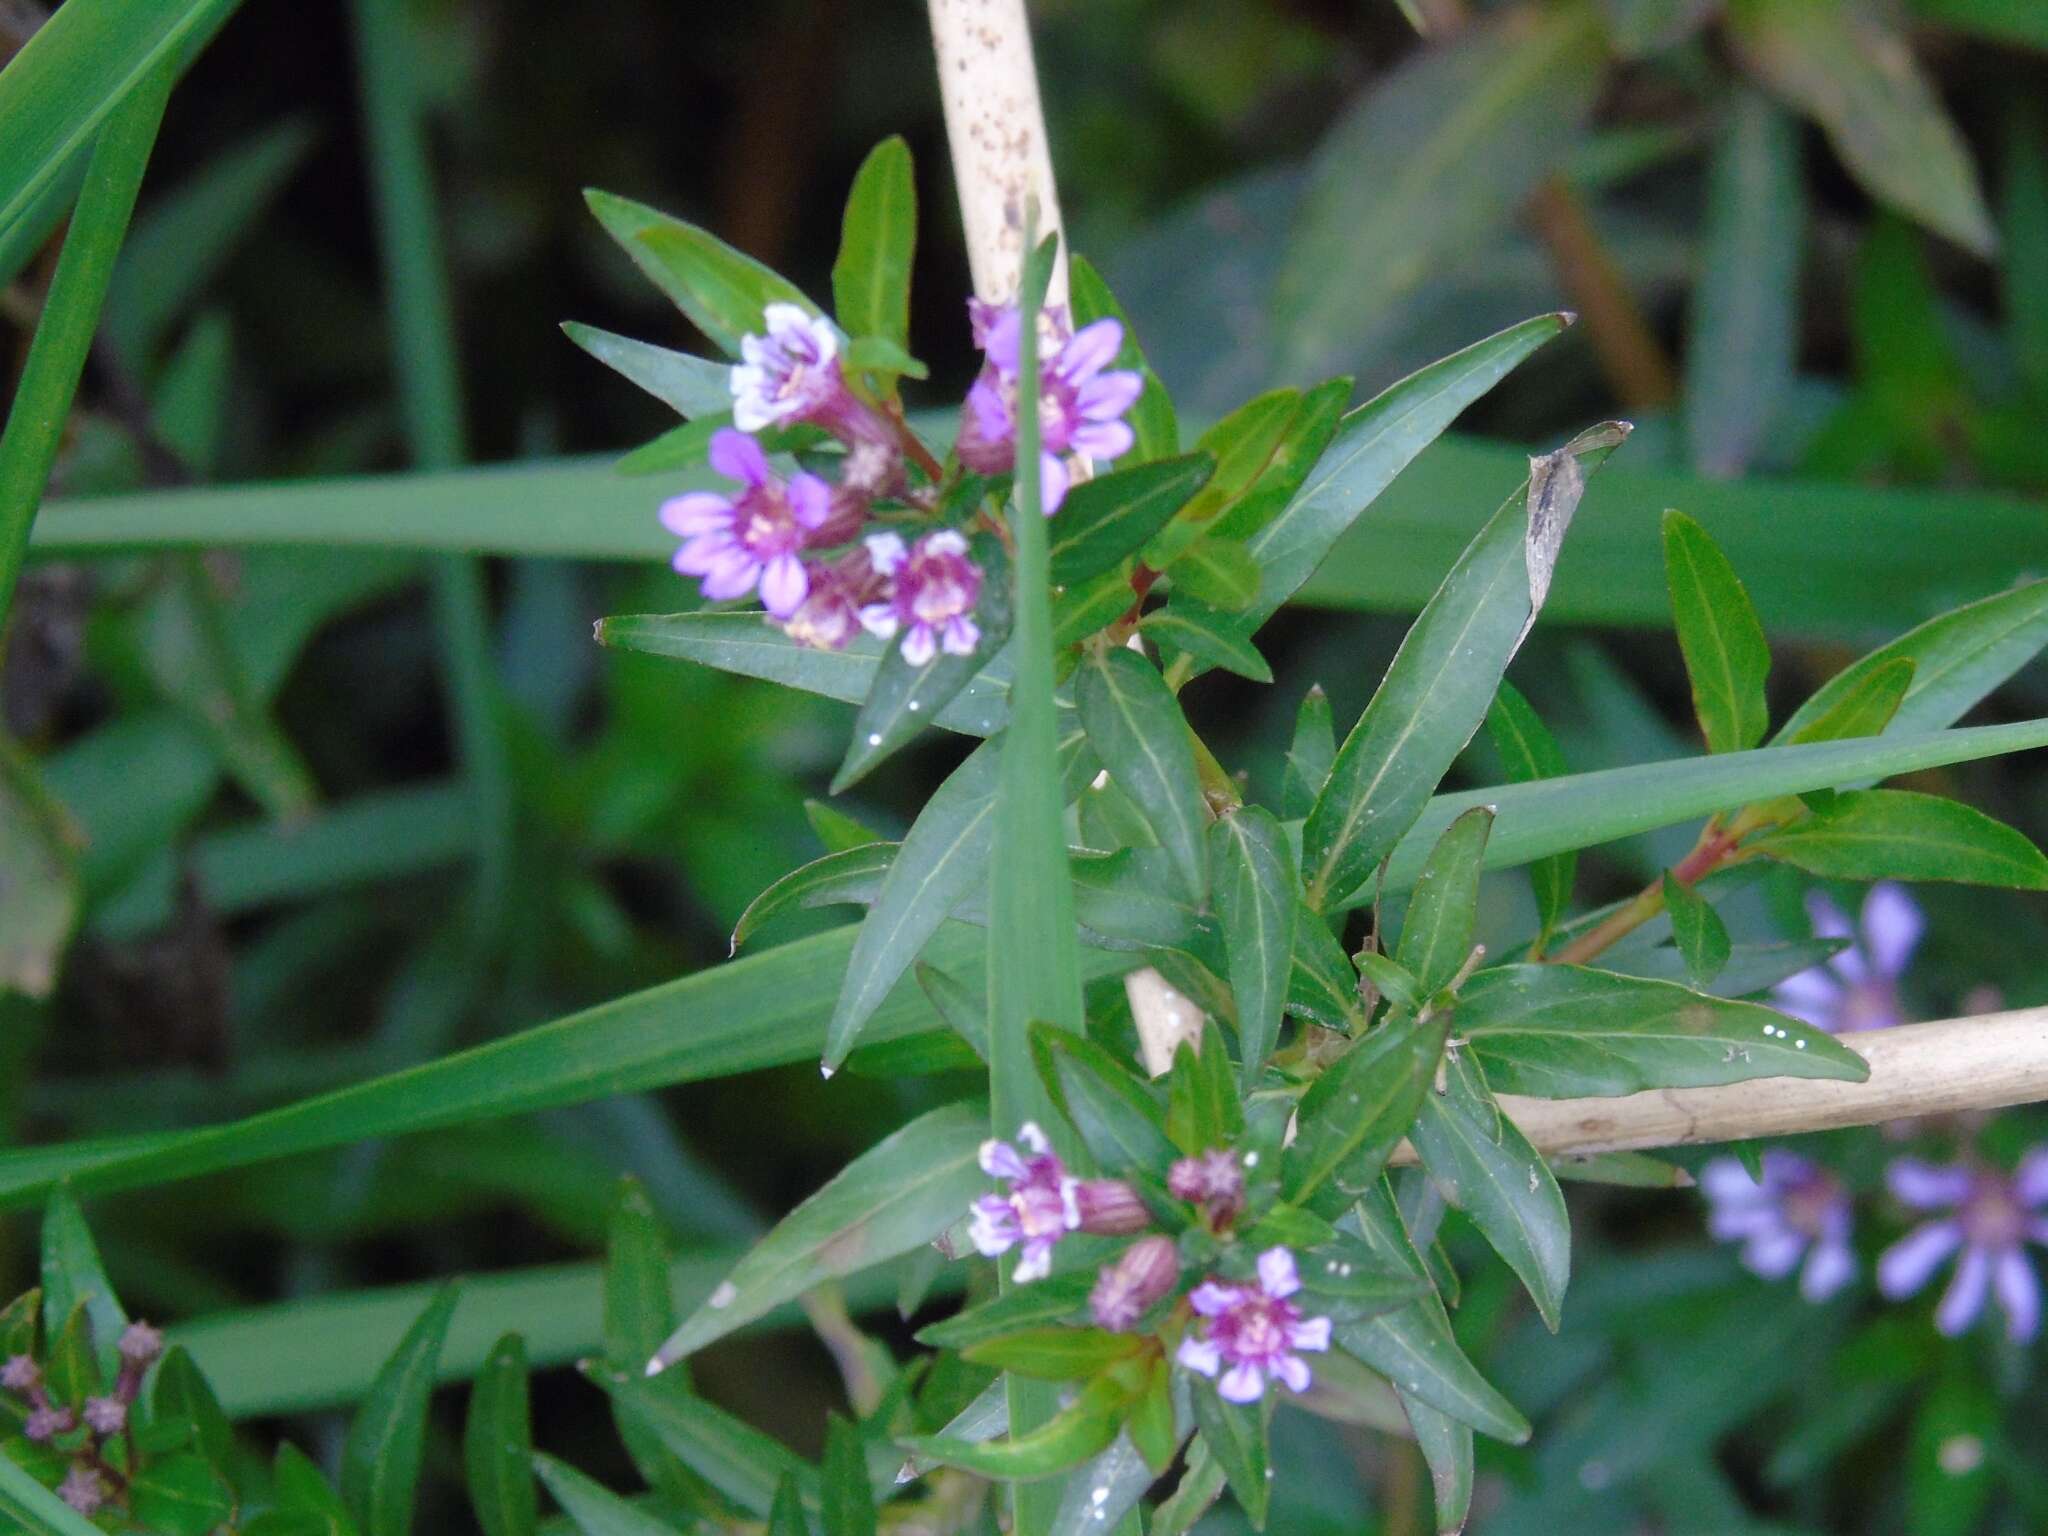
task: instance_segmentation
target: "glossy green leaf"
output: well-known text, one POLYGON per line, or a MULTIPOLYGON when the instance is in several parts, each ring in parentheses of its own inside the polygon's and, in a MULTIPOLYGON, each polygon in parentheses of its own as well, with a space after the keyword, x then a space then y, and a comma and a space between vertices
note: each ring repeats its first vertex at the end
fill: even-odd
POLYGON ((1071 487, 1053 524, 1049 555, 1051 580, 1067 588, 1103 572, 1139 551, 1210 480, 1216 461, 1204 452, 1145 463, 1093 478, 1071 487))
MULTIPOLYGON (((676 1306, 669 1287, 670 1259, 662 1225, 638 1179, 620 1179, 607 1221, 602 1290, 602 1322, 605 1364, 627 1375, 644 1370, 677 1326, 676 1306)), ((614 1422, 629 1456, 650 1486, 672 1497, 687 1499, 694 1490, 652 1432, 614 1403, 614 1422)))
POLYGON ((1180 603, 1153 610, 1140 621, 1140 631, 1157 645, 1175 647, 1205 666, 1216 666, 1258 683, 1272 683, 1274 674, 1262 655, 1223 620, 1224 616, 1198 604, 1180 603))
POLYGON ((869 1475, 866 1451, 860 1430, 836 1413, 828 1415, 822 1484, 821 1511, 825 1536, 875 1536, 877 1525, 874 1490, 869 1475))
MULTIPOLYGON (((1078 1321, 1086 1314, 1089 1294, 1097 1280, 1092 1270, 1058 1274, 1024 1286, 1018 1286, 919 1331, 917 1341, 931 1348, 961 1350, 1017 1332, 1038 1329, 1054 1324, 1078 1321)), ((959 1423, 947 1426, 948 1434, 965 1434, 959 1423)))
POLYGON ((1170 570, 1174 591, 1205 606, 1228 614, 1242 613, 1254 603, 1260 588, 1260 572, 1256 561, 1244 543, 1212 536, 1201 540, 1173 560, 1170 570))
POLYGON ((1209 1150, 1234 1146, 1244 1130, 1243 1108, 1219 1027, 1212 1018, 1204 1023, 1199 1045, 1184 1040, 1176 1050, 1168 1078, 1167 1135, 1183 1154, 1193 1156, 1209 1150))
POLYGON ((533 1455, 528 1483, 530 1489, 532 1476, 538 1476, 579 1536, 675 1536, 675 1528, 607 1489, 573 1467, 544 1453, 533 1455))
POLYGON ((226 1474, 235 1466, 234 1432, 212 1387, 187 1350, 173 1344, 155 1370, 149 1399, 153 1415, 159 1421, 184 1420, 194 1426, 195 1448, 216 1470, 226 1474))
POLYGON ((1864 1059, 1830 1035, 1757 1004, 1713 998, 1676 985, 1565 965, 1511 965, 1479 972, 1461 993, 1457 1026, 1494 1090, 1550 1098, 1617 1096, 1650 1088, 1714 1086, 1769 1075, 1861 1082, 1869 1075, 1864 1059))
POLYGON ((2034 890, 2048 888, 2048 861, 2025 835, 1971 807, 1943 797, 1901 790, 1880 789, 1844 792, 1826 807, 1745 845, 1748 849, 1826 878, 1940 880, 2034 890))
POLYGON ((1771 660, 1760 622, 1736 572, 1702 527, 1682 513, 1667 509, 1663 521, 1667 578, 1680 645, 1691 685, 1694 708, 1710 752, 1742 751, 1758 745, 1768 728, 1768 705, 1764 687, 1771 660))
MULTIPOLYGON (((1185 1436, 1177 1424, 1173 1398, 1173 1364, 1163 1357, 1154 1363, 1145 1392, 1134 1406, 1125 1428, 1125 1442, 1143 1462, 1143 1471, 1133 1468, 1129 1477, 1121 1479, 1129 1489, 1132 1508, 1150 1482, 1164 1475, 1170 1468, 1185 1436)), ((1089 1503, 1094 1504, 1093 1488, 1108 1487, 1111 1495, 1098 1506, 1105 1519, 1120 1518, 1122 1511, 1108 1508, 1117 1490, 1111 1486, 1112 1478, 1107 1475, 1090 1486, 1089 1503)), ((1070 1488, 1068 1503, 1075 1503, 1079 1487, 1070 1488)), ((1094 1472, 1105 1472, 1099 1460, 1094 1472)), ((1118 1448, 1115 1444, 1105 1456, 1113 1455, 1118 1448)), ((1076 1522, 1070 1529, 1086 1529, 1076 1522)))
POLYGON ((1333 716, 1327 695, 1320 684, 1312 684, 1298 709, 1294 731, 1287 754, 1283 791, 1283 813, 1290 817, 1303 817, 1312 808, 1329 776, 1336 752, 1333 716))
POLYGON ((1504 672, 1541 605, 1561 541, 1591 471, 1624 439, 1626 429, 1611 425, 1590 430, 1556 453, 1531 461, 1531 479, 1483 527, 1410 629, 1373 698, 1340 749, 1329 780, 1304 825, 1303 850, 1311 905, 1325 910, 1352 900, 1419 815, 1435 787, 1485 718, 1504 672))
POLYGON ((98 1249, 75 1198, 67 1187, 60 1186, 52 1193, 46 1208, 41 1231, 40 1274, 45 1317, 67 1320, 76 1308, 84 1306, 89 1321, 92 1346, 102 1377, 111 1382, 119 1363, 118 1342, 129 1320, 105 1271, 98 1249))
POLYGON ((11 1456, 0 1456, 0 1513, 16 1528, 30 1536, 103 1536, 100 1528, 73 1510, 11 1456))
POLYGON ((1285 387, 1261 394, 1232 411, 1203 432, 1197 447, 1214 460, 1215 470, 1207 485, 1145 549, 1145 562, 1157 570, 1168 567, 1209 531, 1227 506, 1246 493, 1263 473, 1284 440, 1290 424, 1301 410, 1301 391, 1285 387))
POLYGON ((604 1370, 593 1373, 593 1378, 620 1406, 656 1434, 667 1451, 744 1510, 765 1517, 773 1507, 777 1490, 786 1478, 796 1480, 805 1506, 814 1509, 820 1500, 816 1472, 784 1445, 691 1393, 679 1375, 667 1373, 650 1378, 604 1370))
POLYGON ((14 990, 40 999, 55 987, 59 962, 78 915, 81 894, 76 843, 79 834, 59 801, 48 791, 35 767, 4 743, 0 743, 0 994, 14 990))
POLYGON ((1293 863, 1284 833, 1272 815, 1258 806, 1242 806, 1209 828, 1210 856, 1215 875, 1214 902, 1223 925, 1231 987, 1236 1004, 1243 1075, 1247 1090, 1258 1082, 1277 1041, 1291 979, 1299 898, 1293 863))
POLYGON ((1032 1481, 1052 1477, 1082 1464, 1106 1448, 1115 1437, 1133 1397, 1130 1387, 1108 1374, 1089 1381, 1072 1403, 1029 1432, 1000 1440, 972 1441, 946 1435, 908 1436, 900 1441, 908 1451, 939 1464, 958 1467, 984 1477, 1009 1481, 1032 1481))
POLYGON ((342 1500, 319 1467, 295 1447, 287 1443, 279 1446, 273 1471, 273 1489, 279 1511, 299 1522, 315 1536, 356 1536, 355 1527, 342 1500))
POLYGON ((769 303, 792 303, 813 314, 818 312, 799 290, 768 268, 697 227, 630 200, 591 189, 584 195, 593 214, 639 269, 664 292, 703 333, 728 354, 737 356, 741 337, 764 330, 763 312, 769 303))
POLYGON ((1427 997, 1451 983, 1471 954, 1477 929, 1479 874, 1494 815, 1488 808, 1477 807, 1462 814, 1442 835, 1416 877, 1394 958, 1414 977, 1418 990, 1427 997))
POLYGON ((1475 1468, 1472 1427, 1396 1388, 1400 1403, 1431 1475, 1435 1528, 1440 1536, 1457 1536, 1464 1530, 1469 1516, 1475 1468))
MULTIPOLYGON (((1504 679, 1486 721, 1489 736, 1511 783, 1525 783, 1564 776, 1567 771, 1563 755, 1552 733, 1518 690, 1504 679)), ((1539 918, 1539 944, 1564 919, 1570 907, 1576 872, 1576 853, 1567 851, 1529 862, 1528 869, 1539 918)))
POLYGON ((1711 164, 1705 227, 1685 349, 1684 418, 1690 460, 1699 473, 1720 478, 1744 473, 1765 445, 1792 383, 1798 334, 1798 285, 1804 214, 1797 129, 1785 111, 1753 88, 1736 86, 1724 109, 1711 164))
POLYGON ((1177 1152, 1166 1131, 1166 1113, 1152 1089, 1096 1042, 1064 1030, 1035 1025, 1031 1040, 1050 1094, 1072 1124, 1103 1172, 1121 1177, 1137 1170, 1162 1180, 1177 1152))
POLYGON ((1138 1352, 1140 1341, 1135 1335, 1112 1333, 1093 1327, 1049 1327, 1006 1334, 963 1347, 961 1356, 972 1363, 1028 1377, 1052 1380, 1073 1380, 1087 1377, 1138 1352))
POLYGON ((1325 920, 1298 903, 1293 962, 1287 994, 1287 1010, 1331 1028, 1349 1032, 1357 1021, 1359 975, 1325 920))
POLYGON ((1446 1091, 1426 1093, 1411 1136, 1434 1185, 1451 1205, 1463 1211, 1523 1282, 1548 1328, 1556 1333, 1570 1268, 1570 1225, 1563 1197, 1546 1163, 1511 1120, 1501 1112, 1470 1062, 1461 1059, 1446 1075, 1446 1091))
POLYGON ((1341 375, 1303 393, 1281 436, 1251 482, 1233 494, 1211 523, 1211 536, 1237 540, 1251 539, 1289 505, 1326 453, 1341 426, 1353 394, 1355 380, 1341 375))
POLYGON ((900 643, 887 645, 853 725, 849 749, 831 784, 831 793, 842 794, 889 757, 920 735, 988 665, 1005 644, 1010 634, 1011 595, 1008 589, 1008 563, 998 540, 980 535, 972 541, 972 556, 986 574, 983 593, 974 615, 981 634, 972 653, 958 656, 940 647, 922 664, 908 660, 900 643))
POLYGON ((652 1358, 670 1365, 827 1279, 848 1274, 912 1250, 942 1233, 987 1185, 976 1158, 987 1124, 981 1104, 959 1104, 931 1111, 878 1143, 796 1208, 742 1260, 703 1307, 685 1321, 652 1358))
POLYGON ((1304 1310, 1311 1314, 1327 1314, 1338 1320, 1351 1321, 1410 1305, 1433 1293, 1427 1281, 1401 1265, 1389 1263, 1355 1236, 1345 1232, 1331 1232, 1329 1239, 1300 1253, 1299 1264, 1304 1310))
POLYGON ((363 1536, 407 1536, 412 1528, 414 1497, 425 1453, 427 1409, 439 1358, 458 1295, 453 1286, 443 1287, 412 1325, 394 1353, 385 1361, 349 1428, 342 1455, 341 1492, 363 1536))
POLYGON ((533 1536, 538 1521, 528 1390, 528 1365, 523 1342, 516 1333, 504 1336, 493 1348, 472 1390, 463 1442, 465 1472, 471 1507, 486 1536, 533 1536))
POLYGON ((1744 63, 1775 93, 1820 123, 1848 170, 1874 195, 1977 254, 1989 257, 1999 244, 1967 147, 1905 42, 1868 11, 1837 0, 1738 0, 1729 7, 1729 35, 1744 63))
POLYGON ((948 972, 920 961, 915 968, 919 986, 940 1018, 960 1036, 983 1062, 987 1061, 987 1016, 985 1000, 982 995, 948 972))
POLYGON ((793 1476, 785 1476, 776 1491, 768 1522, 766 1536, 811 1536, 811 1530, 803 1509, 799 1486, 793 1476))
POLYGON ((636 340, 578 322, 564 322, 563 333, 581 349, 675 411, 687 420, 725 415, 733 409, 728 366, 636 340))
POLYGON ((1209 1452, 1205 1440, 1198 1435, 1191 1443, 1183 1475, 1172 1492, 1158 1505, 1148 1530, 1149 1536, 1182 1536, 1196 1525, 1220 1496, 1227 1482, 1222 1466, 1209 1452))
POLYGON ((1732 951, 1731 939, 1723 922, 1708 899, 1691 886, 1679 882, 1667 871, 1661 879, 1665 904, 1671 920, 1674 943, 1684 963, 1691 984, 1705 990, 1729 962, 1732 951))
POLYGON ((1140 371, 1145 382, 1139 399, 1126 416, 1135 436, 1134 459, 1144 462, 1170 457, 1179 451, 1179 434, 1174 408, 1167 391, 1151 369, 1139 345, 1129 319, 1093 266, 1084 256, 1074 254, 1069 261, 1070 306, 1077 330, 1102 318, 1116 318, 1124 327, 1123 341, 1112 367, 1140 371))
POLYGON ((1789 743, 1851 739, 1882 734, 1897 716, 1911 688, 1918 667, 1912 657, 1896 656, 1868 669, 1857 669, 1858 676, 1833 693, 1826 707, 1811 714, 1796 731, 1781 730, 1780 737, 1789 743))
POLYGON ((890 136, 872 150, 857 173, 845 208, 839 251, 832 271, 835 317, 840 328, 852 338, 881 338, 906 349, 909 344, 909 296, 917 223, 917 203, 913 163, 909 148, 901 136, 890 136))
MULTIPOLYGON (((1435 1076, 1449 1030, 1448 1014, 1429 1019, 1401 1018, 1375 1028, 1319 1076, 1300 1101, 1297 1138, 1287 1150, 1283 1165, 1283 1185, 1289 1201, 1302 1204, 1328 1179, 1352 1194, 1370 1188, 1410 1127, 1435 1076)), ((1462 1006, 1459 1011, 1461 1033, 1464 1027, 1462 1006)))
POLYGON ((887 871, 896 860, 900 844, 870 841, 821 857, 788 873, 768 887, 747 906, 734 927, 730 943, 734 954, 762 928, 788 911, 845 903, 869 904, 875 900, 887 871))
POLYGON ((1208 889, 1208 867, 1203 828, 1204 806, 1187 724, 1172 692, 1151 662, 1124 647, 1111 647, 1085 658, 1076 682, 1076 702, 1091 745, 1114 782, 1137 804, 1170 859, 1175 881, 1183 894, 1198 900, 1208 889))
POLYGON ((210 1536, 233 1515, 236 1502, 232 1491, 205 1459, 195 1453, 185 1452, 152 1459, 136 1473, 127 1492, 134 1521, 155 1536, 210 1536))
POLYGON ((1839 938, 1779 943, 1731 944, 1726 960, 1707 985, 1695 981, 1681 951, 1674 946, 1612 950, 1602 957, 1603 968, 1623 974, 1665 981, 1682 982, 1723 997, 1752 997, 1796 974, 1827 962, 1847 944, 1839 938))
POLYGON ((884 841, 883 835, 850 814, 819 800, 807 799, 804 804, 805 817, 828 853, 838 853, 884 841))
POLYGON ((1223 1400, 1214 1382, 1198 1377, 1191 1379, 1191 1399, 1196 1426, 1254 1531, 1264 1531, 1271 1500, 1271 1451, 1268 1439, 1268 1405, 1263 1401, 1244 1406, 1223 1400))

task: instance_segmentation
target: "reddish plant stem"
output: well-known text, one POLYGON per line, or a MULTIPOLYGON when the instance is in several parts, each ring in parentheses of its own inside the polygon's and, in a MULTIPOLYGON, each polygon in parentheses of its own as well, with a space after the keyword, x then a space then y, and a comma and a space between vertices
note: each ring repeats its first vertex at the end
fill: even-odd
MULTIPOLYGON (((1548 958, 1552 963, 1585 964, 1664 909, 1662 879, 1649 885, 1604 920, 1548 958)), ((1718 818, 1709 822, 1692 851, 1670 870, 1671 878, 1688 888, 1734 859, 1740 841, 1759 825, 1755 811, 1746 811, 1724 825, 1718 818)))

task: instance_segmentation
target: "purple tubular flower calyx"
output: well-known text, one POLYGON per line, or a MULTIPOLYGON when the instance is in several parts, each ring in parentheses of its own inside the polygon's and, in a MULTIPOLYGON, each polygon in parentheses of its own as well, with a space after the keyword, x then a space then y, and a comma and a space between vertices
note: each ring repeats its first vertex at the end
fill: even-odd
POLYGON ((1153 1305, 1172 1291, 1179 1277, 1178 1247, 1171 1238, 1154 1233, 1131 1244, 1115 1262, 1102 1266, 1089 1300, 1091 1314, 1098 1326, 1113 1332, 1130 1331, 1153 1305))

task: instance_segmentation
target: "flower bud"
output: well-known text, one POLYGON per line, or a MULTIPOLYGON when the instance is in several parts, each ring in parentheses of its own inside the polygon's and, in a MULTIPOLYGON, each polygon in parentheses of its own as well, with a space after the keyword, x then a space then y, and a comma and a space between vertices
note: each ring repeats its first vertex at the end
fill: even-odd
POLYGON ((31 1356, 24 1354, 11 1356, 0 1369, 0 1387, 25 1396, 35 1392, 41 1385, 42 1375, 39 1367, 31 1356))
POLYGON ((43 1406, 35 1409, 28 1415, 23 1428, 23 1435, 33 1443, 45 1443, 75 1427, 76 1421, 69 1408, 43 1406))
POLYGON ((1151 1225, 1150 1213, 1135 1189, 1121 1180, 1097 1179, 1080 1181, 1077 1188, 1078 1230, 1100 1235, 1126 1235, 1144 1231, 1151 1225))
POLYGON ((1236 1154, 1228 1149, 1212 1149, 1198 1156, 1177 1160, 1169 1170, 1168 1187, 1173 1197, 1201 1206, 1212 1230, 1220 1230, 1229 1226, 1242 1211, 1244 1203, 1244 1175, 1236 1154))
POLYGON ((163 1335, 159 1330, 141 1320, 128 1325, 120 1337, 118 1348, 122 1361, 145 1367, 154 1362, 162 1353, 164 1344, 163 1335))
POLYGON ((115 1396, 95 1396, 87 1400, 83 1414, 86 1425, 97 1434, 104 1436, 118 1435, 127 1425, 127 1405, 115 1396))
POLYGON ((97 1512, 106 1501, 107 1493, 105 1483, 97 1471, 83 1463, 75 1463, 56 1491, 65 1504, 81 1515, 89 1517, 97 1512))
POLYGON ((1092 1316, 1101 1328, 1118 1332, 1130 1330, 1150 1307, 1173 1289, 1179 1276, 1179 1259, 1176 1243, 1166 1236, 1155 1234, 1133 1243, 1114 1263, 1103 1266, 1089 1299, 1092 1316))

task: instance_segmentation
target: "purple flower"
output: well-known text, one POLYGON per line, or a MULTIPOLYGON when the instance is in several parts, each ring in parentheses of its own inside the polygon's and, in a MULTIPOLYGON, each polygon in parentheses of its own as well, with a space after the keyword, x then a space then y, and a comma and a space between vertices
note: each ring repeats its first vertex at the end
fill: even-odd
POLYGON ((833 404, 844 389, 839 366, 840 338, 831 323, 789 303, 767 304, 763 315, 765 335, 748 335, 741 340, 742 362, 729 372, 735 424, 744 432, 758 432, 785 423, 810 420, 833 404))
POLYGON ((1052 1253, 1061 1236, 1080 1227, 1079 1180, 1069 1175, 1038 1125, 1028 1121, 1018 1131, 1024 1152, 1006 1141, 990 1140, 981 1145, 979 1159, 983 1172, 1010 1185, 1006 1194, 983 1196, 971 1208, 970 1238, 984 1256, 998 1256, 1021 1244, 1022 1253, 1012 1278, 1022 1284, 1049 1274, 1052 1253))
POLYGON ((1300 1287, 1295 1259, 1287 1247, 1273 1247, 1258 1257, 1256 1285, 1235 1285, 1211 1279, 1196 1288, 1188 1298, 1199 1319, 1181 1343, 1176 1358, 1187 1369, 1218 1380, 1220 1396, 1240 1405, 1261 1399, 1270 1376, 1297 1394, 1308 1390, 1312 1373, 1297 1351, 1322 1352, 1329 1348, 1332 1324, 1328 1317, 1303 1319, 1299 1306, 1289 1299, 1300 1287))
POLYGON ((896 534, 871 535, 864 541, 872 564, 892 585, 886 598, 861 608, 860 621, 869 631, 885 639, 903 631, 901 654, 914 666, 926 665, 940 649, 951 655, 972 656, 982 635, 971 616, 979 598, 983 577, 981 569, 968 557, 968 541, 958 531, 943 529, 926 535, 908 548, 896 534))
POLYGON ((1763 1182, 1755 1182, 1738 1159, 1717 1157, 1702 1168, 1698 1182, 1710 1205, 1709 1231, 1717 1241, 1743 1243, 1742 1264, 1764 1279, 1784 1278, 1805 1258, 1800 1280, 1801 1294, 1810 1302, 1823 1302, 1854 1277, 1857 1265, 1849 1241, 1853 1213, 1848 1192, 1834 1174, 1790 1152, 1772 1148, 1762 1155, 1763 1182))
POLYGON ((118 1352, 124 1362, 140 1366, 148 1366, 163 1353, 164 1341, 162 1332, 145 1321, 138 1320, 129 1324, 121 1334, 118 1344, 118 1352))
MULTIPOLYGON (((1072 334, 1063 309, 1046 309, 1040 315, 1039 404, 1043 509, 1048 516, 1059 509, 1071 478, 1063 457, 1072 452, 1099 461, 1114 460, 1130 450, 1135 440, 1131 428, 1121 419, 1142 393, 1143 377, 1133 370, 1106 370, 1122 346, 1123 328, 1119 321, 1105 317, 1072 334)), ((970 314, 976 339, 988 360, 968 394, 955 447, 962 463, 978 473, 1001 473, 1014 469, 1021 330, 1019 311, 1013 306, 999 308, 971 301, 970 314)))
POLYGON ((785 483, 771 472, 758 442, 728 427, 714 434, 709 449, 710 465, 721 474, 741 484, 736 497, 695 490, 670 499, 659 509, 662 524, 685 542, 671 562, 678 573, 702 577, 703 595, 716 601, 737 598, 759 589, 764 606, 776 619, 788 618, 801 605, 808 591, 808 575, 799 557, 811 533, 825 523, 830 513, 831 487, 814 475, 799 471, 785 483))
POLYGON ((2048 1200, 2048 1146, 2031 1149, 2011 1177, 1983 1167, 1935 1166, 1910 1158, 1897 1159, 1887 1168, 1887 1182, 1894 1196, 1910 1208, 1923 1211, 1946 1210, 1954 1214, 1918 1226, 1880 1255, 1877 1268, 1878 1287, 1887 1298, 1901 1299, 1919 1291, 1948 1257, 1960 1251, 1954 1275, 1934 1314, 1937 1328, 1945 1335, 1957 1336, 1972 1326, 1992 1291, 2006 1316, 2008 1336, 2017 1341, 2030 1340, 2038 1330, 2041 1305, 2038 1280, 2023 1250, 2027 1240, 2048 1244, 2048 1220, 2035 1214, 2048 1200))
POLYGON ((45 1405, 37 1407, 27 1415, 23 1430, 25 1437, 32 1442, 44 1444, 58 1435, 67 1433, 76 1427, 76 1420, 70 1409, 45 1405))
POLYGON ((42 1377, 40 1368, 30 1355, 18 1354, 7 1359, 4 1366, 0 1366, 0 1386, 10 1391, 26 1395, 40 1388, 42 1377))
POLYGON ((780 627, 800 644, 817 649, 839 651, 862 631, 861 609, 887 596, 888 585, 864 547, 858 547, 833 564, 811 563, 806 565, 807 596, 780 627))
POLYGON ((1154 1234, 1131 1244, 1116 1261, 1101 1268, 1089 1299, 1091 1314, 1099 1327, 1114 1332, 1130 1331, 1147 1310, 1172 1290, 1180 1275, 1177 1244, 1166 1236, 1154 1234))
POLYGON ((127 1423, 127 1405, 116 1396, 96 1396, 86 1399, 83 1415, 86 1425, 99 1435, 108 1436, 119 1434, 127 1423))
POLYGON ((1836 1034, 1897 1025, 1904 1022, 1897 985, 1922 935, 1925 918, 1903 887, 1887 881, 1872 886, 1862 906, 1859 935, 1839 908, 1819 892, 1809 894, 1808 907, 1817 935, 1828 938, 1847 938, 1857 941, 1822 964, 1784 980, 1771 990, 1777 1008, 1818 1028, 1836 1034))
POLYGON ((1242 1211, 1244 1203, 1244 1179, 1242 1167, 1236 1154, 1231 1149, 1219 1148, 1206 1151, 1198 1156, 1179 1159, 1169 1168, 1168 1189, 1174 1197, 1201 1207, 1211 1229, 1219 1231, 1229 1226, 1242 1211))
POLYGON ((97 1471, 83 1463, 74 1463, 56 1491, 61 1500, 79 1514, 89 1517, 97 1512, 106 1501, 107 1495, 105 1484, 97 1471))

